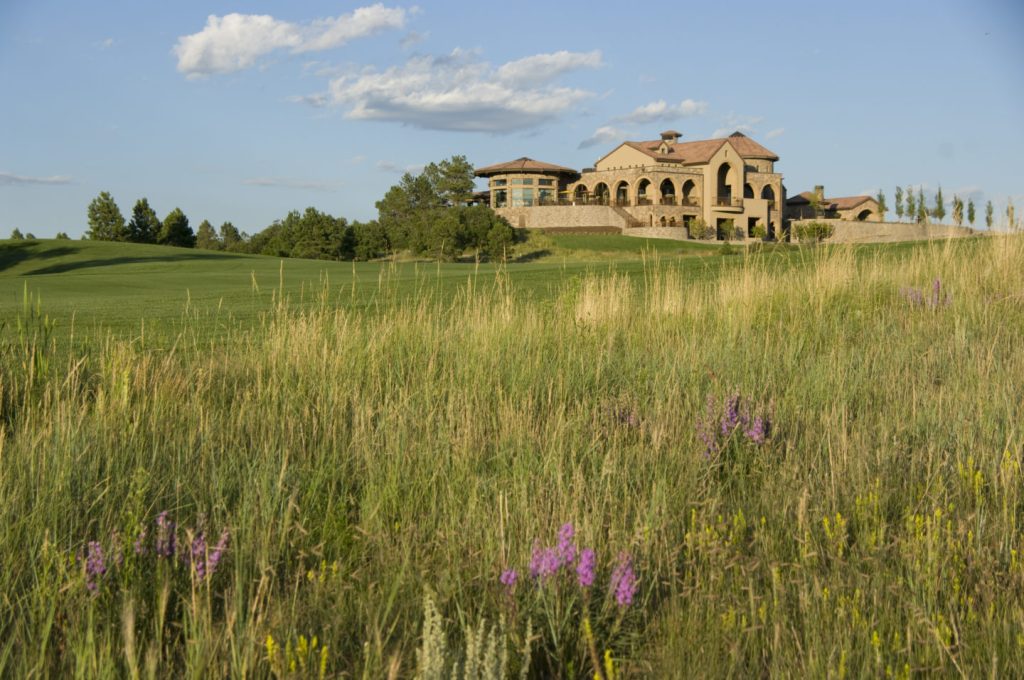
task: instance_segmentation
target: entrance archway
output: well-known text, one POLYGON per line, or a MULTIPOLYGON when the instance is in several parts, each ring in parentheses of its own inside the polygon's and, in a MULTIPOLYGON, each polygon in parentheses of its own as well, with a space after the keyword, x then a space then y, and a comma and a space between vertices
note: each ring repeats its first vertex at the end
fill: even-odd
POLYGON ((650 198, 648 194, 648 190, 651 184, 650 180, 645 178, 640 180, 637 186, 637 205, 645 205, 650 203, 650 198))
POLYGON ((594 197, 597 204, 604 205, 608 205, 609 201, 609 190, 608 185, 602 182, 597 185, 594 190, 594 197))
POLYGON ((874 212, 870 209, 865 209, 859 213, 856 217, 857 221, 866 221, 870 219, 874 212))
POLYGON ((582 185, 578 185, 575 190, 574 194, 574 198, 576 203, 582 205, 588 203, 589 193, 586 186, 582 185))
POLYGON ((629 196, 628 194, 629 186, 627 182, 623 180, 618 183, 616 187, 615 200, 616 205, 623 206, 629 206, 629 196))
POLYGON ((729 163, 722 163, 717 172, 717 187, 716 196, 718 205, 731 205, 733 178, 734 174, 729 163))
POLYGON ((694 180, 686 180, 682 186, 682 205, 696 205, 695 195, 695 190, 696 186, 694 180))

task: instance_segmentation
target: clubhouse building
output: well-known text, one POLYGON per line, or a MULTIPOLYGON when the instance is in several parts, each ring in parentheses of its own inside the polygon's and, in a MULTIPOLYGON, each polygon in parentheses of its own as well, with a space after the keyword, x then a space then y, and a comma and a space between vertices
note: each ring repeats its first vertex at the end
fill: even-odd
POLYGON ((800 218, 805 205, 820 212, 824 204, 834 209, 832 217, 853 214, 855 220, 878 219, 877 205, 868 196, 812 201, 802 194, 787 202, 782 174, 775 171, 778 155, 739 131, 725 138, 683 142, 681 133, 671 130, 663 132, 657 141, 625 141, 598 160, 593 167, 580 171, 527 158, 475 169, 477 176, 489 179, 484 199, 515 226, 530 228, 679 228, 691 237, 704 237, 710 229, 721 239, 727 232, 731 238, 775 237, 786 232, 789 208, 801 211, 792 218, 800 218))

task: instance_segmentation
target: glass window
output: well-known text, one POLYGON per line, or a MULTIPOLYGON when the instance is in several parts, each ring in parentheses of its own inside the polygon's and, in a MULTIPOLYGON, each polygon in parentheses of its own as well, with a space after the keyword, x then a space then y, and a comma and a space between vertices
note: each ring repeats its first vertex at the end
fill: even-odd
POLYGON ((494 192, 494 207, 504 207, 508 204, 507 190, 502 189, 494 192))
POLYGON ((507 179, 493 179, 490 185, 497 187, 503 187, 507 185, 507 179))
POLYGON ((511 191, 511 203, 512 207, 528 207, 533 205, 534 201, 534 193, 532 189, 517 189, 513 188, 511 191))
POLYGON ((539 180, 538 181, 538 185, 541 186, 553 186, 554 180, 550 179, 541 179, 539 180))
POLYGON ((538 189, 538 202, 541 204, 549 204, 554 202, 554 192, 549 189, 538 189))
POLYGON ((517 178, 513 180, 513 184, 524 185, 533 185, 534 181, 532 178, 517 178))

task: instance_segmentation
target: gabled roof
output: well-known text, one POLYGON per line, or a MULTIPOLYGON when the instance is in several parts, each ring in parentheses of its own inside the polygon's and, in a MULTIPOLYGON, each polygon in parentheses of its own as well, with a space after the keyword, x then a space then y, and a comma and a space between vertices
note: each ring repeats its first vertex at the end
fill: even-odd
POLYGON ((726 138, 685 142, 676 142, 670 145, 666 153, 659 152, 664 142, 660 140, 634 142, 629 141, 622 143, 639 151, 659 162, 690 164, 707 163, 727 141, 742 158, 756 158, 778 161, 779 157, 773 152, 740 132, 735 132, 726 138))
MULTIPOLYGON (((854 208, 867 201, 875 201, 874 197, 863 195, 858 196, 840 197, 830 197, 824 198, 821 202, 821 208, 824 210, 846 210, 854 208)), ((786 200, 787 205, 797 206, 810 204, 812 198, 815 193, 808 191, 804 191, 786 200)))
POLYGON ((522 157, 512 161, 479 168, 475 169, 475 175, 481 177, 487 177, 498 174, 515 173, 519 172, 549 174, 566 174, 575 176, 579 174, 576 170, 565 167, 534 160, 527 157, 522 157))

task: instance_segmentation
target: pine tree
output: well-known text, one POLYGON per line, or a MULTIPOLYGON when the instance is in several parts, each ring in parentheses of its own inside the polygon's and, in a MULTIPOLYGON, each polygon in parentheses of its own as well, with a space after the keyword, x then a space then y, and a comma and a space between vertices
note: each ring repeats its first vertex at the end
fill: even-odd
POLYGON ((902 187, 896 185, 895 192, 895 213, 899 221, 902 221, 904 214, 904 206, 903 202, 904 198, 904 193, 902 187))
POLYGON ((188 222, 187 218, 179 208, 174 208, 163 221, 163 225, 158 240, 159 244, 191 248, 195 246, 195 236, 188 222))
POLYGON ((973 227, 976 218, 975 207, 973 199, 969 199, 967 206, 967 215, 969 224, 973 227))
POLYGON ((150 206, 147 199, 143 197, 136 202, 132 212, 132 217, 127 226, 128 235, 127 240, 138 243, 155 243, 160 233, 162 225, 155 212, 150 206))
POLYGON ((955 195, 954 194, 952 208, 952 217, 957 227, 962 226, 964 214, 964 205, 962 199, 955 195))
POLYGON ((993 206, 991 200, 988 200, 986 204, 985 213, 985 220, 987 228, 991 229, 993 225, 993 206))
POLYGON ((878 205, 879 219, 884 222, 885 220, 885 216, 888 210, 884 193, 880 188, 876 197, 878 205))
POLYGON ((18 228, 14 228, 11 233, 9 238, 12 240, 24 240, 25 238, 22 232, 18 228))
POLYGON ((70 240, 70 238, 66 232, 61 231, 56 234, 55 239, 60 240, 70 240))
POLYGON ((214 229, 208 220, 204 220, 199 226, 196 232, 195 248, 210 250, 221 250, 223 246, 214 229))
POLYGON ((912 221, 916 219, 917 213, 915 195, 912 188, 908 187, 906 194, 906 210, 905 212, 908 219, 912 221))
POLYGON ((923 188, 919 187, 917 199, 917 221, 920 223, 927 223, 928 219, 928 213, 923 192, 923 188))
POLYGON ((935 205, 930 213, 940 224, 946 215, 946 211, 941 186, 941 184, 937 190, 935 197, 935 205))
POLYGON ((127 240, 128 233, 125 224, 125 220, 116 203, 109 192, 103 191, 88 206, 88 218, 89 228, 87 232, 88 238, 96 240, 119 241, 127 240))

